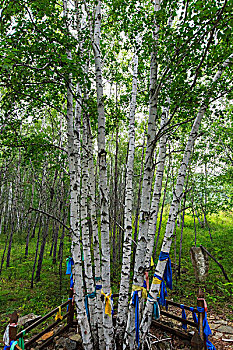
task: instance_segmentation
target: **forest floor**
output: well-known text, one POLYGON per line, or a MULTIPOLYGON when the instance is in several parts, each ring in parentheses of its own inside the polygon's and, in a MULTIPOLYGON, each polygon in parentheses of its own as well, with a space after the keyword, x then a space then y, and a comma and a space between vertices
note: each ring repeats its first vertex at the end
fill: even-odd
MULTIPOLYGON (((208 229, 197 226, 197 247, 201 244, 208 249, 223 266, 231 282, 226 281, 219 266, 211 259, 209 261, 209 273, 205 284, 197 284, 189 253, 190 249, 194 245, 195 235, 194 237, 193 219, 187 215, 185 217, 184 236, 183 241, 181 267, 181 276, 178 280, 174 268, 173 275, 173 290, 168 292, 168 298, 180 303, 196 307, 196 300, 199 286, 203 290, 208 307, 208 316, 209 322, 212 326, 213 336, 217 342, 221 340, 225 337, 225 333, 217 330, 220 328, 215 325, 215 320, 226 321, 228 326, 232 326, 233 314, 233 301, 232 297, 233 275, 232 253, 233 249, 233 212, 229 212, 216 215, 212 215, 209 219, 209 224, 213 241, 210 240, 208 229)), ((25 244, 25 235, 19 234, 14 236, 12 247, 11 261, 10 266, 6 269, 4 261, 2 272, 0 276, 0 340, 8 321, 8 316, 16 309, 21 316, 32 313, 43 316, 56 306, 67 300, 69 285, 69 276, 65 275, 66 264, 65 260, 70 254, 70 238, 66 237, 64 244, 64 257, 62 265, 62 277, 59 276, 59 262, 54 265, 50 254, 51 242, 47 243, 46 250, 42 267, 41 280, 35 284, 32 290, 30 284, 36 244, 36 239, 32 239, 29 246, 29 255, 26 259, 24 256, 25 244)), ((178 263, 178 257, 180 237, 180 227, 177 227, 176 234, 176 255, 174 241, 170 255, 172 260, 173 266, 178 263)), ((116 271, 112 288, 114 293, 118 293, 119 282, 120 278, 116 271)), ((0 234, 0 260, 2 258, 5 242, 5 237, 0 234)), ((227 342, 222 345, 218 345, 218 349, 227 349, 229 345, 227 342)), ((165 228, 165 220, 162 225, 161 237, 165 228)), ((158 248, 160 248, 161 242, 160 239, 158 248)))

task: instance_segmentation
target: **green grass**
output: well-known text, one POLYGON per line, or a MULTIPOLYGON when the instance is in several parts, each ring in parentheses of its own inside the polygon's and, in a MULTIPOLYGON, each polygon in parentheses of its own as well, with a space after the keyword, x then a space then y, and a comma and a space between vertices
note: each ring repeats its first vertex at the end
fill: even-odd
MULTIPOLYGON (((32 239, 29 246, 29 254, 28 258, 24 258, 25 242, 25 238, 16 236, 13 240, 10 267, 6 269, 5 264, 0 278, 0 335, 2 335, 9 319, 7 316, 15 310, 22 316, 31 313, 43 316, 57 306, 67 299, 69 291, 69 276, 65 276, 66 266, 66 257, 70 255, 70 243, 67 237, 65 240, 64 245, 63 271, 60 292, 59 261, 55 266, 52 262, 52 257, 49 256, 49 251, 51 246, 51 242, 48 242, 45 249, 45 254, 42 266, 41 279, 38 283, 34 283, 34 289, 30 288, 32 270, 34 262, 34 257, 36 246, 36 238, 32 239)), ((4 237, 0 237, 0 257, 1 259, 4 245, 4 237)))
MULTIPOLYGON (((176 280, 174 272, 174 286, 173 291, 168 290, 168 298, 173 298, 176 302, 180 301, 186 303, 190 306, 195 306, 199 287, 204 291, 206 300, 208 305, 208 309, 217 313, 224 314, 231 320, 233 316, 233 299, 232 301, 233 282, 233 213, 221 213, 218 215, 212 215, 209 219, 209 223, 213 240, 212 243, 209 236, 208 228, 202 228, 197 224, 197 246, 203 245, 223 266, 230 280, 230 283, 226 281, 219 266, 209 257, 209 273, 205 283, 200 284, 196 281, 190 255, 190 248, 195 245, 195 235, 192 216, 185 215, 185 222, 183 236, 181 267, 183 271, 181 278, 176 280)), ((178 265, 178 259, 180 239, 180 228, 177 227, 176 259, 178 265)), ((174 241, 173 239, 172 249, 170 254, 172 262, 175 262, 174 241)), ((162 228, 165 229, 165 221, 162 228)), ((159 249, 163 240, 160 241, 159 249)))
MULTIPOLYGON (((49 255, 51 242, 47 243, 45 255, 42 267, 41 277, 41 281, 35 284, 33 289, 30 288, 30 283, 36 245, 36 238, 31 240, 29 247, 29 255, 27 259, 24 258, 25 238, 19 235, 14 237, 12 249, 11 262, 10 268, 6 269, 5 264, 0 279, 0 335, 2 335, 8 321, 8 315, 16 309, 21 316, 32 312, 42 316, 58 305, 67 300, 69 288, 69 276, 65 276, 66 265, 65 261, 66 257, 70 255, 70 242, 67 236, 64 243, 64 250, 62 284, 61 292, 59 286, 59 266, 52 263, 52 259, 49 255)), ((194 233, 193 220, 191 216, 186 215, 185 220, 181 266, 184 272, 181 275, 181 279, 176 281, 174 272, 174 286, 172 291, 168 290, 168 297, 191 306, 196 306, 196 299, 199 286, 203 289, 210 310, 221 314, 225 314, 228 318, 232 318, 233 305, 232 296, 232 283, 227 283, 218 265, 211 259, 209 259, 210 266, 209 273, 206 283, 200 285, 196 282, 189 251, 194 244, 194 233)), ((222 264, 230 280, 233 281, 233 264, 232 260, 233 242, 233 213, 221 213, 218 215, 213 215, 209 220, 213 241, 210 240, 208 230, 201 228, 197 225, 197 245, 203 244, 222 264)), ((118 268, 115 283, 112 287, 113 292, 118 292, 120 267, 118 268)), ((176 255, 178 264, 178 257, 180 234, 180 228, 177 228, 177 251, 176 255)), ((158 250, 158 256, 166 223, 166 219, 164 219, 158 250)), ((3 250, 5 237, 0 236, 0 260, 3 250)), ((174 240, 170 255, 173 263, 174 261, 174 240)))

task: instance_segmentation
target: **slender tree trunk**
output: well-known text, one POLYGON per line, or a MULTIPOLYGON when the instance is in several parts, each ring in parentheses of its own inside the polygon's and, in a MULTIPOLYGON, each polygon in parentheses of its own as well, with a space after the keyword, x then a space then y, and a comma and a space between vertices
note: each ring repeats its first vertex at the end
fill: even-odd
POLYGON ((115 276, 116 271, 116 243, 117 223, 117 217, 118 197, 118 188, 117 184, 118 180, 118 125, 116 128, 116 139, 115 146, 116 144, 115 155, 115 160, 114 179, 114 201, 113 220, 113 233, 112 252, 112 262, 113 276, 115 276))
POLYGON ((14 208, 13 210, 11 220, 11 231, 9 239, 8 251, 7 254, 6 267, 9 267, 10 265, 11 250, 12 246, 13 236, 15 224, 16 224, 14 218, 13 219, 14 213, 14 208))
MULTIPOLYGON (((28 226, 28 230, 26 239, 25 256, 26 257, 28 256, 28 252, 29 242, 30 234, 32 222, 32 214, 33 216, 32 211, 30 214, 29 212, 28 226)), ((30 203, 30 207, 33 207, 34 193, 34 180, 33 178, 32 188, 31 199, 30 203)))
MULTIPOLYGON (((209 100, 207 99, 205 103, 201 106, 192 127, 186 146, 182 162, 178 173, 176 185, 166 227, 166 230, 163 242, 161 251, 166 253, 170 252, 172 241, 172 237, 180 203, 183 195, 183 190, 185 178, 187 170, 195 140, 196 139, 201 122, 207 108, 207 104, 209 100)), ((143 318, 140 327, 140 331, 142 342, 144 342, 146 336, 151 323, 152 315, 153 303, 150 301, 156 301, 160 286, 158 283, 154 284, 152 283, 150 290, 150 294, 153 299, 147 299, 146 306, 143 314, 143 318)), ((156 266, 155 272, 159 277, 163 277, 164 272, 167 262, 166 260, 162 261, 159 260, 156 266)), ((213 84, 209 91, 208 96, 214 87, 214 83, 220 78, 222 73, 222 69, 215 74, 213 80, 213 84)), ((227 59, 222 66, 224 69, 229 63, 231 59, 227 59)))
POLYGON ((100 248, 98 230, 96 200, 95 179, 96 177, 94 173, 93 150, 92 137, 90 121, 87 114, 87 121, 88 143, 88 161, 89 183, 89 202, 91 214, 91 220, 92 236, 94 257, 95 279, 95 283, 97 287, 96 292, 96 303, 97 311, 98 327, 99 349, 104 350, 105 348, 103 324, 103 315, 101 295, 101 290, 99 286, 101 286, 101 275, 100 252, 100 248))
POLYGON ((136 250, 136 246, 138 230, 138 223, 140 210, 141 194, 142 183, 143 175, 144 154, 145 146, 145 132, 143 138, 142 152, 141 159, 141 163, 140 174, 138 191, 137 200, 137 205, 135 217, 135 226, 134 233, 133 258, 133 266, 134 266, 136 250))
MULTIPOLYGON (((156 90, 157 78, 157 59, 156 46, 158 39, 158 33, 159 29, 155 20, 154 25, 154 30, 153 34, 154 44, 153 50, 151 55, 150 70, 150 86, 149 115, 147 135, 147 144, 145 157, 145 161, 142 185, 142 192, 140 210, 139 232, 135 259, 133 281, 133 285, 139 287, 139 288, 143 286, 145 268, 144 261, 147 244, 147 234, 150 215, 150 209, 151 191, 154 169, 153 160, 154 162, 154 144, 156 132, 155 123, 157 112, 157 94, 156 90)), ((134 346, 135 336, 135 311, 131 301, 128 315, 127 326, 124 341, 126 346, 128 346, 131 350, 134 346)), ((160 9, 160 1, 155 0, 155 13, 160 9)), ((139 291, 139 301, 141 297, 141 293, 139 291)))
MULTIPOLYGON (((9 240, 10 235, 7 235, 6 239, 3 253, 1 261, 0 271, 0 275, 1 275, 4 262, 5 255, 8 243, 8 238, 9 240)), ((4 230, 5 231, 6 227, 7 227, 5 223, 4 230)), ((3 232, 5 233, 7 232, 3 232)))
MULTIPOLYGON (((59 289, 61 294, 62 288, 62 279, 63 273, 62 269, 63 257, 63 246, 64 242, 63 244, 65 233, 65 228, 63 225, 61 240, 60 238, 60 243, 58 255, 59 263, 59 286, 60 288, 59 289)), ((65 224, 65 221, 64 222, 65 224)))
POLYGON ((39 213, 37 213, 36 216, 35 221, 33 226, 31 238, 34 238, 35 237, 36 229, 37 224, 39 219, 39 213))
MULTIPOLYGON (((74 295, 77 308, 77 317, 81 332, 83 344, 85 350, 92 350, 93 346, 90 327, 85 309, 84 300, 84 287, 83 280, 82 257, 80 243, 80 206, 79 208, 80 200, 80 186, 81 168, 80 137, 80 132, 79 125, 81 112, 81 108, 76 108, 75 111, 76 115, 74 121, 73 108, 72 79, 71 73, 68 77, 67 96, 67 126, 68 148, 69 173, 70 181, 70 225, 72 229, 72 245, 71 250, 74 263, 73 271, 74 281, 74 295), (76 118, 79 122, 77 123, 76 118)), ((63 0, 64 15, 67 19, 67 0, 63 0)), ((71 52, 67 51, 67 58, 71 60, 71 52)), ((79 86, 77 95, 81 96, 79 86)))
POLYGON ((36 282, 40 281, 41 275, 42 264, 44 255, 47 238, 48 237, 49 225, 50 219, 48 218, 46 218, 46 224, 44 229, 42 241, 40 249, 40 253, 39 255, 37 267, 35 279, 36 282))
MULTIPOLYGON (((159 209, 159 205, 161 196, 162 184, 166 155, 166 147, 167 139, 166 134, 160 137, 159 147, 158 164, 157 168, 153 194, 151 206, 150 212, 151 211, 149 220, 148 233, 147 232, 148 239, 146 253, 145 262, 145 266, 150 270, 150 264, 154 246, 155 234, 156 228, 159 209)), ((164 128, 168 120, 169 106, 170 102, 171 101, 167 101, 168 107, 164 107, 161 118, 161 126, 160 124, 161 129, 164 128)))
MULTIPOLYGON (((65 234, 65 227, 63 226, 61 227, 62 231, 62 235, 61 233, 59 248, 58 253, 58 258, 61 262, 61 257, 63 253, 64 240, 65 234)), ((67 220, 67 218, 65 214, 63 216, 63 223, 66 224, 67 220)))
POLYGON ((203 228, 204 226, 204 221, 202 222, 200 217, 196 209, 194 209, 194 215, 195 213, 198 220, 200 227, 203 228))
POLYGON ((196 248, 197 235, 196 224, 195 217, 195 213, 193 199, 192 201, 192 207, 193 219, 194 225, 195 239, 195 246, 196 248))
POLYGON ((52 232, 53 230, 52 237, 52 241, 50 251, 49 256, 52 256, 54 244, 55 233, 55 229, 56 223, 57 222, 53 221, 53 228, 52 232))
POLYGON ((59 224, 60 223, 56 222, 55 227, 54 238, 53 253, 53 264, 56 264, 57 247, 58 236, 59 230, 59 224))
POLYGON ((181 269, 181 263, 182 251, 183 235, 184 224, 185 216, 186 199, 186 193, 188 186, 189 175, 188 177, 187 175, 187 180, 186 182, 184 198, 183 202, 182 219, 181 229, 180 238, 179 254, 178 271, 178 276, 180 279, 181 269))
POLYGON ((213 239, 211 233, 210 227, 207 219, 205 211, 202 205, 201 208, 203 212, 204 217, 204 221, 207 226, 209 234, 211 241, 213 241, 213 239))
MULTIPOLYGON (((156 241, 155 249, 154 254, 154 260, 156 259, 156 255, 158 243, 160 235, 162 224, 163 213, 165 205, 166 196, 168 181, 170 173, 170 157, 169 159, 169 163, 167 171, 166 183, 165 184, 163 196, 163 200, 160 214, 160 218, 158 230, 156 241)), ((155 228, 156 230, 156 225, 155 228)))
MULTIPOLYGON (((106 161, 105 138, 105 116, 104 107, 103 84, 102 74, 100 41, 101 23, 101 1, 98 1, 96 6, 95 13, 94 36, 92 42, 95 60, 95 71, 97 95, 98 123, 98 150, 99 172, 99 188, 101 204, 101 236, 102 258, 102 288, 105 295, 110 295, 111 291, 110 274, 110 253, 109 230, 108 194, 107 187, 107 172, 106 161)), ((112 317, 104 313, 103 316, 103 324, 105 337, 106 349, 109 350, 113 349, 113 332, 112 317)))
POLYGON ((37 237, 37 242, 35 255, 33 267, 32 271, 31 282, 31 288, 33 288, 34 276, 36 264, 39 248, 40 233, 41 231, 41 224, 42 220, 40 216, 39 225, 39 227, 37 237))
POLYGON ((138 64, 138 57, 136 52, 134 59, 133 77, 132 86, 132 91, 130 107, 129 122, 129 142, 126 175, 125 203, 124 208, 124 235, 123 254, 121 275, 121 279, 118 303, 117 324, 117 337, 116 342, 118 349, 122 348, 123 338, 124 333, 126 326, 127 321, 128 305, 128 297, 130 276, 132 236, 132 218, 133 196, 133 178, 134 164, 135 142, 135 116, 136 106, 137 86, 138 64))
MULTIPOLYGON (((91 245, 89 232, 88 217, 87 205, 88 191, 88 156, 87 152, 88 148, 87 141, 87 122, 86 117, 84 112, 83 116, 82 139, 82 157, 81 161, 82 169, 82 176, 81 199, 81 205, 80 209, 81 219, 81 224, 82 238, 84 261, 84 271, 85 283, 88 296, 95 291, 93 276, 91 256, 91 252, 90 249, 91 245)), ((94 347, 98 346, 97 326, 96 303, 96 298, 87 298, 90 317, 90 321, 94 347)))
POLYGON ((176 227, 177 229, 177 224, 175 224, 174 233, 174 265, 175 279, 177 284, 177 257, 176 259, 177 251, 177 231, 176 227))

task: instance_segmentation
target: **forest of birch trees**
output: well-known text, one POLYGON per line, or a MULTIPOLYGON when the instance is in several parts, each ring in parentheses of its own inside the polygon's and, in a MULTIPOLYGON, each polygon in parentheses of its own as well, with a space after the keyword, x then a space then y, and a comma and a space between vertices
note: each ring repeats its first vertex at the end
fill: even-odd
MULTIPOLYGON (((71 239, 75 301, 84 350, 136 349, 143 346, 151 324, 152 314, 175 235, 176 225, 183 225, 186 211, 193 217, 195 225, 208 225, 208 218, 211 213, 231 208, 232 200, 233 133, 232 94, 233 31, 232 0, 153 0, 149 1, 93 0, 1 0, 0 19, 0 94, 1 98, 0 113, 0 234, 6 241, 0 252, 0 272, 11 265, 11 251, 15 233, 20 233, 25 241, 24 257, 28 256, 29 243, 33 238, 37 243, 30 276, 31 288, 40 280, 45 247, 52 242, 49 248, 53 263, 59 265, 62 274, 62 263, 67 258, 63 253, 63 241, 67 234, 71 239), (140 308, 139 342, 135 336, 135 304, 132 298, 136 291, 140 308), (111 296, 114 283, 119 294, 115 325, 113 325, 111 296), (157 276, 150 285, 148 297, 144 295, 144 280, 149 272, 157 276), (159 250, 167 259, 155 260, 159 250), (88 299, 89 318, 85 308, 85 295, 88 299), (166 218, 165 231, 161 230, 162 221, 166 218)), ((179 275, 181 266, 182 242, 181 237, 177 267, 179 275)), ((209 240, 213 238, 209 229, 209 240)))

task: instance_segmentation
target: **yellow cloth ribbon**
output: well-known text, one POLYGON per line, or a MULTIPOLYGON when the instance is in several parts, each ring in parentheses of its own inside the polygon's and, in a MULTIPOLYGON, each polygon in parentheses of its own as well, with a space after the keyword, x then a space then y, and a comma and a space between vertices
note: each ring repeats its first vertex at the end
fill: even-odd
POLYGON ((63 318, 63 316, 61 314, 61 306, 59 306, 58 311, 55 317, 55 321, 59 320, 58 319, 62 320, 63 318))
POLYGON ((132 285, 132 292, 137 291, 142 291, 142 297, 143 299, 147 299, 147 292, 146 288, 140 286, 134 285, 132 285))
POLYGON ((112 293, 111 289, 109 294, 105 294, 102 289, 101 291, 101 296, 102 294, 105 298, 105 314, 109 315, 110 317, 111 315, 112 309, 111 302, 111 297, 112 293))
POLYGON ((153 277, 152 282, 152 284, 161 284, 162 281, 159 279, 155 277, 153 277))
POLYGON ((153 257, 151 255, 151 267, 155 266, 154 265, 153 257))

